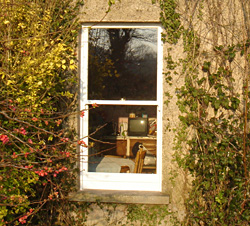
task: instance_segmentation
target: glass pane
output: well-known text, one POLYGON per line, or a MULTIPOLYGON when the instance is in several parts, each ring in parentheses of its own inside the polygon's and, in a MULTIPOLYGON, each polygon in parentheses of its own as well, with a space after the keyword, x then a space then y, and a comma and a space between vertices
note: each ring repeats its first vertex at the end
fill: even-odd
POLYGON ((129 173, 156 173, 156 160, 157 152, 156 141, 157 129, 156 106, 126 106, 114 105, 104 106, 105 105, 92 109, 89 112, 89 172, 129 173), (138 166, 139 162, 142 166, 138 166))
POLYGON ((88 76, 89 88, 88 98, 91 100, 119 100, 122 98, 128 100, 156 100, 157 68, 157 28, 145 29, 138 28, 124 29, 116 29, 97 28, 89 30, 89 55, 88 62, 89 72, 88 76))

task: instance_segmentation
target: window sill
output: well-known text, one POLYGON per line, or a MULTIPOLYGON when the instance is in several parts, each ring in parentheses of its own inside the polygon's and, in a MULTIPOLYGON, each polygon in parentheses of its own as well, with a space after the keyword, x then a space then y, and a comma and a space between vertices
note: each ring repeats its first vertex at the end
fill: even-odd
POLYGON ((169 204, 169 195, 160 192, 142 191, 123 191, 103 190, 83 190, 85 191, 80 191, 69 194, 68 200, 72 201, 83 202, 95 202, 112 203, 141 204, 155 204, 162 205, 169 204))

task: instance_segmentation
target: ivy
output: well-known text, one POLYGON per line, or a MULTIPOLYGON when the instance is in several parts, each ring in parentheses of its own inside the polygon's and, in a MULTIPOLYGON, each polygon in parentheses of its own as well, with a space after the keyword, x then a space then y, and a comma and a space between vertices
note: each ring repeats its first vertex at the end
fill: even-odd
POLYGON ((166 41, 171 44, 176 44, 178 41, 182 33, 182 28, 180 20, 180 16, 179 13, 176 12, 177 4, 175 0, 161 0, 159 1, 161 10, 160 16, 160 20, 164 28, 165 28, 166 34, 162 34, 163 36, 163 41, 166 41))
MULTIPOLYGON (((180 24, 180 15, 177 12, 177 1, 160 1, 161 11, 161 20, 166 32, 164 40, 175 45, 182 36, 183 40, 183 50, 185 57, 175 62, 169 50, 166 58, 167 70, 165 77, 167 83, 171 85, 176 75, 184 78, 184 85, 176 89, 178 100, 178 106, 181 113, 179 117, 181 123, 179 128, 176 132, 176 148, 175 159, 181 168, 188 171, 193 177, 192 186, 186 204, 187 215, 184 224, 189 225, 248 225, 250 219, 249 172, 250 168, 249 141, 249 134, 247 130, 247 123, 249 119, 249 96, 248 85, 249 75, 240 72, 235 69, 239 61, 243 62, 245 68, 249 68, 249 38, 244 39, 239 43, 230 44, 226 42, 220 45, 214 45, 210 52, 204 50, 203 46, 206 41, 198 30, 194 29, 196 21, 195 16, 205 24, 205 1, 197 1, 195 5, 185 1, 186 11, 181 17, 189 22, 186 28, 180 24), (235 87, 235 79, 237 75, 244 78, 241 89, 243 93, 238 92, 239 87, 235 87), (181 73, 177 72, 177 65, 182 67, 181 73), (192 16, 188 15, 188 9, 192 9, 192 16)), ((215 29, 222 29, 218 23, 215 29)), ((214 9, 214 14, 219 13, 214 9)))
POLYGON ((144 205, 128 205, 127 208, 127 220, 126 225, 136 225, 139 221, 141 226, 146 226, 163 225, 167 222, 165 222, 167 216, 169 216, 170 217, 170 221, 174 222, 176 220, 173 215, 171 216, 168 205, 164 206, 152 205, 148 206, 144 205))
MULTIPOLYGON (((241 56, 246 49, 246 44, 214 46, 216 57, 213 59, 205 60, 201 63, 198 58, 199 48, 196 41, 200 39, 196 32, 190 30, 184 32, 184 51, 187 52, 187 58, 182 61, 185 74, 185 83, 182 87, 178 89, 178 105, 181 112, 186 113, 179 117, 182 124, 182 128, 177 135, 176 149, 181 150, 182 154, 176 153, 176 160, 181 168, 188 169, 193 177, 192 188, 189 198, 186 202, 187 213, 186 220, 187 225, 231 225, 248 224, 250 212, 249 193, 249 175, 245 173, 250 170, 248 149, 250 144, 248 140, 244 139, 244 136, 248 137, 244 129, 245 122, 241 116, 241 106, 246 99, 240 97, 233 86, 234 80, 234 72, 230 66, 234 61, 237 55, 241 56), (193 128, 193 136, 189 139, 185 138, 186 135, 183 128, 193 128), (183 157, 183 144, 189 144, 183 157), (194 70, 193 64, 201 65, 200 70, 194 70)), ((244 64, 250 64, 247 60, 244 64)))

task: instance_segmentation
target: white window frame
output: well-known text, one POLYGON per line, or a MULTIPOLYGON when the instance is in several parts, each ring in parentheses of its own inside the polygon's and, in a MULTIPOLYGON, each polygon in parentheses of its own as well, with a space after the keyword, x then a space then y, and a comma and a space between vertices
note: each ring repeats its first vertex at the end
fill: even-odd
MULTIPOLYGON (((80 146, 80 190, 91 189, 118 190, 156 191, 162 191, 162 126, 163 92, 163 44, 161 40, 162 27, 158 24, 150 23, 152 24, 140 23, 128 23, 124 24, 114 23, 112 24, 102 23, 93 26, 89 24, 84 24, 81 31, 80 52, 80 109, 86 109, 90 104, 105 105, 149 105, 157 107, 157 170, 156 174, 115 173, 108 173, 88 172, 88 148, 80 146), (157 38, 157 96, 156 100, 152 101, 116 100, 88 100, 88 32, 89 28, 156 28, 158 37, 157 38)), ((80 119, 80 138, 84 138, 85 143, 88 144, 88 122, 89 116, 87 110, 85 116, 80 119)))

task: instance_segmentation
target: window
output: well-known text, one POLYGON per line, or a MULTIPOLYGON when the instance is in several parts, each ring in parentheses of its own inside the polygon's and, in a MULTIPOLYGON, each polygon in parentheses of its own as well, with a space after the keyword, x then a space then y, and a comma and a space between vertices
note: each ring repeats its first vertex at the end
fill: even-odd
POLYGON ((162 56, 161 27, 156 24, 146 24, 104 24, 92 26, 84 25, 81 34, 80 105, 80 109, 88 109, 84 117, 80 118, 80 136, 89 147, 80 146, 80 189, 132 190, 153 191, 161 191, 162 139, 162 56), (146 154, 140 161, 138 151, 146 154), (96 103, 97 107, 93 107, 96 103))

